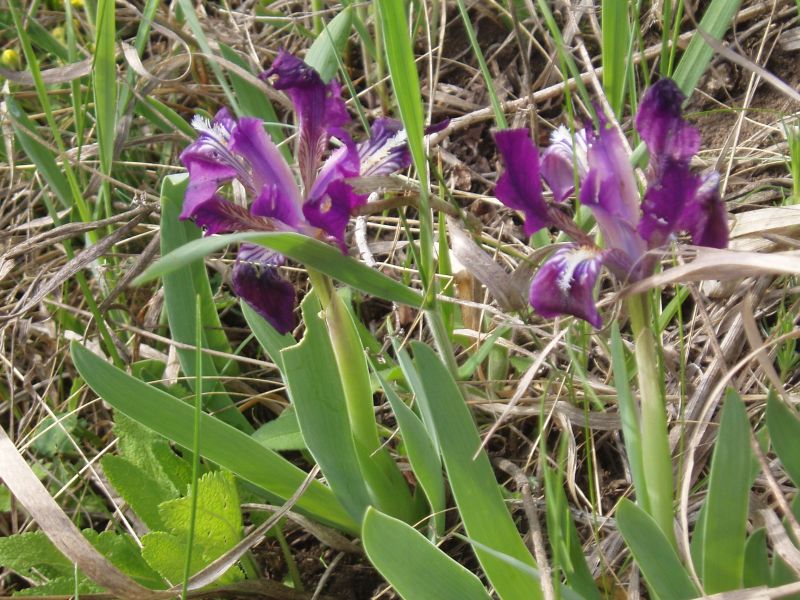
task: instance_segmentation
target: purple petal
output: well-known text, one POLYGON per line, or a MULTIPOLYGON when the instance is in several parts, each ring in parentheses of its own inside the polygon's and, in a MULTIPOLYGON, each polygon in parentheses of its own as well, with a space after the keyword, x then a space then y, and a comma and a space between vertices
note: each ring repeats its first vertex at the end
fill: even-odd
POLYGON ((341 133, 344 145, 338 149, 325 161, 303 206, 303 213, 308 223, 321 229, 334 238, 343 246, 345 230, 353 209, 365 202, 368 196, 356 194, 346 180, 359 175, 360 161, 357 147, 347 135, 341 133))
POLYGON ((571 315, 585 320, 596 328, 601 327, 602 322, 596 307, 594 297, 594 288, 604 259, 603 252, 594 248, 572 245, 555 251, 539 269, 533 279, 530 290, 530 303, 539 314, 546 318, 553 318, 560 315, 571 315))
POLYGON ((411 163, 411 157, 407 142, 407 137, 401 123, 393 119, 378 119, 372 125, 370 138, 358 144, 358 152, 361 162, 360 176, 378 176, 387 175, 407 168, 411 163))
POLYGON ((700 185, 700 179, 692 173, 685 161, 666 160, 662 163, 658 178, 649 183, 642 206, 642 217, 638 227, 641 237, 648 242, 649 247, 653 248, 663 245, 668 240, 669 236, 681 227, 690 225, 684 215, 686 209, 696 196, 700 185))
MULTIPOLYGON (((298 189, 289 167, 277 148, 263 128, 263 122, 259 119, 248 117, 242 117, 231 134, 230 148, 247 160, 252 170, 253 191, 261 199, 263 187, 267 186, 273 190, 269 194, 270 202, 281 207, 281 211, 289 215, 292 204, 299 210, 301 201, 298 189)), ((264 216, 272 216, 270 205, 266 206, 257 199, 252 208, 254 214, 264 216)))
POLYGON ((719 174, 715 171, 710 171, 701 177, 696 193, 689 199, 679 220, 677 229, 689 231, 694 245, 722 248, 727 247, 729 234, 726 209, 719 192, 719 174))
POLYGON ((498 180, 495 191, 496 196, 508 207, 523 212, 525 218, 524 231, 526 235, 531 235, 540 229, 550 225, 547 206, 543 198, 539 173, 539 158, 537 149, 531 141, 527 128, 497 131, 494 137, 499 150, 505 161, 506 170, 498 180))
POLYGON ((238 205, 219 196, 217 195, 198 205, 194 210, 192 216, 198 226, 204 229, 205 235, 243 231, 275 231, 279 225, 275 220, 268 218, 251 214, 247 209, 238 205))
POLYGON ((299 124, 299 133, 297 151, 297 159, 304 185, 307 191, 312 186, 320 159, 327 145, 330 129, 342 126, 349 121, 349 116, 341 96, 341 85, 335 80, 325 84, 318 73, 299 58, 281 50, 269 70, 262 74, 262 79, 275 75, 274 87, 287 93, 294 105, 299 124))
POLYGON ((665 158, 687 162, 700 148, 700 135, 698 130, 682 119, 681 108, 686 98, 673 80, 662 79, 650 87, 645 94, 639 107, 636 119, 636 127, 641 137, 645 141, 651 156, 651 164, 657 164, 665 158))
POLYGON ((238 260, 233 269, 232 280, 232 287, 237 296, 243 299, 259 314, 264 318, 280 333, 289 333, 296 325, 294 312, 296 296, 294 286, 280 276, 275 265, 275 261, 269 259, 251 263, 252 258, 261 256, 258 251, 248 247, 253 245, 243 244, 239 252, 238 260))
POLYGON ((551 145, 542 153, 541 164, 541 170, 542 176, 552 191, 556 202, 561 202, 574 192, 575 172, 577 167, 579 181, 587 175, 588 165, 586 134, 583 130, 575 133, 574 139, 570 131, 562 125, 551 134, 551 145))
POLYGON ((592 208, 599 207, 612 218, 624 221, 630 228, 635 227, 639 214, 639 194, 629 156, 621 134, 617 128, 609 126, 600 112, 599 130, 595 132, 587 128, 587 158, 589 170, 588 177, 594 178, 590 186, 587 181, 583 183, 583 187, 589 187, 588 191, 581 190, 581 202, 592 208))

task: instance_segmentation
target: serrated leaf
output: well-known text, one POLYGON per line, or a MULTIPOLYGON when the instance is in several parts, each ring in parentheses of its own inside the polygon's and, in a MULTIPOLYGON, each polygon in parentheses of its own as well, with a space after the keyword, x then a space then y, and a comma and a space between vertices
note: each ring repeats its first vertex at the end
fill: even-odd
MULTIPOLYGON (((181 537, 165 532, 154 532, 146 535, 142 538, 143 547, 142 554, 147 563, 163 577, 172 583, 182 581, 184 571, 187 548, 185 536, 181 537)), ((208 551, 202 543, 196 541, 193 548, 190 571, 195 574, 219 556, 209 557, 208 551)), ((243 580, 244 576, 239 566, 233 566, 215 582, 216 586, 243 580)))
MULTIPOLYGON (((56 577, 40 585, 14 592, 13 596, 18 597, 37 596, 35 597, 50 596, 57 596, 74 597, 76 590, 75 580, 73 575, 56 577)), ((79 594, 104 593, 106 590, 86 579, 79 578, 77 589, 79 594)))
POLYGON ((4 567, 29 577, 39 578, 32 569, 49 578, 73 574, 73 566, 67 558, 59 552, 43 532, 35 531, 0 538, 0 567, 4 567))
MULTIPOLYGON (((195 540, 203 545, 207 552, 211 553, 213 559, 224 553, 240 541, 242 534, 242 519, 237 488, 233 475, 225 471, 215 471, 206 474, 198 480, 198 494, 195 530, 195 540)), ((189 531, 191 516, 191 497, 187 496, 164 503, 158 508, 167 530, 175 534, 185 536, 189 531)))
POLYGON ((150 530, 162 530, 166 527, 160 515, 158 507, 162 503, 177 497, 177 493, 173 486, 167 487, 127 459, 120 456, 107 455, 101 459, 101 464, 106 476, 112 485, 150 530))
POLYGON ((57 413, 52 416, 47 416, 37 425, 34 436, 35 438, 32 444, 32 448, 38 453, 44 456, 51 457, 63 452, 71 450, 73 447, 69 435, 76 427, 78 422, 77 414, 57 413))
POLYGON ((156 571, 151 568, 143 558, 139 547, 128 534, 118 534, 112 531, 105 531, 99 534, 93 530, 84 530, 83 533, 93 546, 105 556, 118 568, 141 584, 151 589, 166 589, 166 584, 156 571))

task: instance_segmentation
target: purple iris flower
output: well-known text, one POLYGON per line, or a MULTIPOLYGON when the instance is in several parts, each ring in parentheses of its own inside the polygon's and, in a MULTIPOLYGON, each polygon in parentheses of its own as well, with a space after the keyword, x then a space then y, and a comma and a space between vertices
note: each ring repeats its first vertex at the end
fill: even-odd
MULTIPOLYGON (((273 81, 274 88, 285 91, 293 103, 298 125, 296 156, 301 186, 259 119, 250 117, 235 118, 223 107, 211 121, 198 116, 191 122, 200 135, 180 156, 190 175, 180 219, 193 219, 208 235, 241 231, 280 231, 297 232, 338 244, 343 250, 346 226, 353 211, 367 201, 367 195, 356 193, 348 181, 355 177, 386 175, 407 167, 411 162, 404 131, 396 120, 380 119, 373 124, 370 138, 358 144, 341 128, 350 121, 338 82, 324 83, 317 71, 289 53, 281 51, 271 67, 260 76, 273 81), (339 147, 329 151, 333 137, 339 141, 339 147), (221 187, 232 184, 226 195, 222 195, 221 187)), ((294 328, 295 291, 293 285, 279 275, 277 268, 285 262, 283 256, 257 245, 241 244, 232 276, 232 289, 282 334, 294 328)))
POLYGON ((526 235, 545 227, 555 227, 563 230, 575 240, 552 253, 534 276, 530 290, 530 303, 542 316, 573 315, 599 328, 602 322, 594 301, 594 287, 603 265, 623 280, 634 281, 652 274, 656 262, 647 251, 663 246, 678 232, 688 232, 694 244, 719 248, 726 247, 728 240, 727 214, 718 189, 719 176, 714 170, 695 175, 689 163, 700 147, 699 131, 683 119, 680 109, 685 97, 672 80, 664 79, 653 85, 643 97, 636 120, 636 127, 650 154, 646 188, 642 199, 622 134, 600 114, 597 130, 590 125, 573 136, 564 128, 555 131, 541 158, 526 129, 498 131, 494 137, 507 168, 497 182, 496 195, 506 205, 524 213, 526 235), (591 210, 603 237, 605 247, 601 249, 566 216, 560 205, 573 192, 576 172, 580 185, 580 201, 591 210), (550 203, 543 196, 541 178, 552 191, 554 202, 550 203))

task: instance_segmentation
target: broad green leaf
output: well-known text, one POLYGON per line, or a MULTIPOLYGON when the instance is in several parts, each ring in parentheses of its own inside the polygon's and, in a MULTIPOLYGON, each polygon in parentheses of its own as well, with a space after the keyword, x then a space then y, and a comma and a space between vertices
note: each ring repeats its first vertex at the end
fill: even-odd
MULTIPOLYGON (((166 393, 126 374, 77 343, 72 343, 71 352, 76 368, 87 383, 98 395, 114 407, 142 424, 185 448, 191 448, 193 443, 193 407, 166 393)), ((201 455, 274 496, 286 501, 306 480, 306 473, 235 428, 204 413, 201 417, 201 455)), ((352 533, 357 531, 357 526, 337 501, 330 489, 314 481, 297 502, 298 509, 333 526, 352 533)))
POLYGON ((112 531, 105 531, 100 533, 86 529, 83 534, 97 550, 106 557, 118 568, 141 584, 151 589, 166 589, 166 584, 156 571, 152 569, 142 557, 141 550, 129 534, 118 534, 112 531))
MULTIPOLYGON (((185 535, 180 536, 161 531, 149 533, 142 538, 142 555, 149 565, 167 580, 173 582, 182 580, 185 566, 185 557, 188 549, 185 535)), ((216 557, 208 558, 203 545, 197 542, 193 546, 190 569, 193 574, 210 564, 216 557)), ((221 585, 235 582, 244 579, 244 575, 239 567, 234 565, 214 583, 221 585)))
POLYGON ((352 23, 352 7, 346 7, 325 26, 325 30, 319 34, 305 56, 305 62, 319 73, 323 81, 327 83, 335 76, 338 69, 339 60, 351 31, 352 23))
POLYGON ((453 560, 412 527, 370 507, 364 519, 362 537, 366 553, 372 563, 402 597, 408 600, 432 599, 441 600, 465 600, 490 599, 489 595, 477 577, 464 567, 453 560))
POLYGON ((278 367, 282 374, 284 374, 281 351, 297 342, 290 334, 281 334, 270 324, 245 302, 241 302, 240 306, 244 317, 253 333, 269 357, 278 367))
POLYGON ((618 527, 644 577, 659 600, 689 600, 699 595, 690 578, 680 561, 673 546, 666 538, 653 518, 624 497, 618 505, 616 514, 618 527))
MULTIPOLYGON (((46 583, 14 592, 14 596, 18 597, 34 596, 38 598, 52 596, 59 596, 74 597, 76 590, 74 575, 72 574, 66 576, 62 576, 51 579, 46 583)), ((85 578, 79 577, 77 590, 80 595, 87 595, 95 593, 103 593, 106 591, 85 578)))
POLYGON ((70 439, 70 435, 78 425, 77 413, 55 413, 53 417, 49 415, 40 421, 36 427, 32 447, 37 453, 51 458, 60 453, 73 451, 73 445, 70 439))
POLYGON ((307 450, 307 447, 300 429, 295 410, 290 407, 282 412, 278 417, 266 423, 260 427, 253 433, 251 437, 266 447, 274 451, 307 450))
POLYGON ((704 516, 702 563, 703 584, 705 593, 712 594, 741 588, 742 583, 749 498, 751 465, 752 458, 749 440, 750 428, 744 405, 736 392, 729 389, 724 401, 719 432, 714 449, 704 516))
POLYGON ((796 486, 800 486, 800 447, 797 442, 800 438, 800 418, 795 410, 787 405, 772 391, 767 398, 767 426, 772 444, 786 472, 796 486))
POLYGON ((438 536, 443 534, 445 523, 445 516, 444 511, 446 507, 445 486, 442 474, 442 464, 438 453, 433 441, 419 418, 399 397, 391 385, 373 365, 373 370, 379 381, 397 421, 412 469, 424 492, 433 513, 434 530, 438 536))
MULTIPOLYGON (((416 391, 419 399, 428 403, 439 446, 454 497, 469 538, 534 568, 536 564, 523 542, 501 494, 487 455, 482 451, 475 457, 481 443, 478 431, 463 397, 450 373, 430 347, 418 342, 411 342, 414 362, 422 389, 416 391)), ((489 553, 473 548, 489 580, 503 600, 541 598, 541 591, 537 579, 489 553)))
MULTIPOLYGON (((196 312, 193 307, 199 294, 202 306, 204 347, 231 354, 231 349, 219 320, 206 270, 202 260, 197 259, 189 263, 182 269, 169 272, 163 276, 164 296, 171 335, 174 340, 193 347, 196 335, 195 326, 196 312)), ((160 235, 162 256, 183 247, 190 241, 199 239, 200 231, 193 223, 179 221, 186 180, 176 180, 167 176, 162 185, 161 201, 162 206, 160 235)), ((219 376, 227 361, 204 354, 202 366, 204 401, 206 407, 221 419, 247 433, 252 432, 252 426, 238 410, 222 386, 219 376)), ((187 375, 189 384, 193 386, 196 366, 196 351, 189 348, 176 348, 182 370, 187 375)), ((234 363, 231 363, 229 374, 235 373, 234 363)))
POLYGON ((60 575, 71 575, 73 571, 72 563, 57 549, 42 531, 36 531, 0 537, 0 567, 11 569, 23 575, 39 579, 35 574, 35 570, 49 578, 56 577, 60 575))
POLYGON ((356 522, 360 522, 367 508, 372 502, 369 486, 361 469, 348 418, 346 403, 334 354, 323 322, 319 315, 321 307, 314 293, 306 296, 301 305, 306 331, 302 340, 297 344, 282 351, 286 382, 306 445, 325 476, 331 488, 356 522))
POLYGON ((764 528, 759 528, 750 535, 745 545, 745 554, 743 578, 743 588, 749 588, 763 586, 769 586, 771 578, 769 560, 769 550, 767 544, 766 532, 764 528))
POLYGON ((161 518, 158 507, 162 503, 177 497, 174 488, 162 485, 150 475, 122 456, 106 455, 100 461, 106 476, 117 492, 121 495, 136 514, 151 530, 164 530, 164 523, 161 518))

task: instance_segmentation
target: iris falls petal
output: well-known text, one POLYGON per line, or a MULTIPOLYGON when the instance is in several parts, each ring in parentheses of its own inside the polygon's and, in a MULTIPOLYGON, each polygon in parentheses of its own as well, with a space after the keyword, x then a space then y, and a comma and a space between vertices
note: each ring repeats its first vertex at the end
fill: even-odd
POLYGON ((594 297, 594 288, 604 260, 604 252, 598 249, 575 245, 570 245, 555 251, 538 270, 532 281, 530 291, 530 303, 539 314, 546 318, 553 318, 560 315, 571 315, 585 320, 596 328, 601 327, 602 322, 596 307, 594 297))
POLYGON ((282 263, 283 257, 261 247, 250 244, 241 244, 232 276, 232 287, 237 296, 243 299, 258 313, 264 318, 280 333, 289 333, 294 327, 296 322, 294 312, 296 297, 294 286, 278 273, 277 266, 282 263))
POLYGON ((495 191, 497 198, 510 208, 521 211, 525 218, 524 230, 527 235, 531 235, 540 229, 549 226, 548 209, 542 195, 542 191, 538 150, 531 140, 527 129, 510 129, 495 132, 495 142, 505 162, 506 168, 498 180, 495 191))

